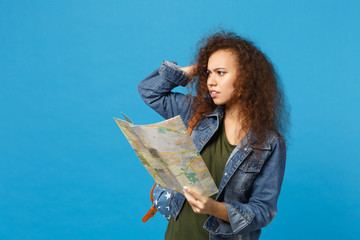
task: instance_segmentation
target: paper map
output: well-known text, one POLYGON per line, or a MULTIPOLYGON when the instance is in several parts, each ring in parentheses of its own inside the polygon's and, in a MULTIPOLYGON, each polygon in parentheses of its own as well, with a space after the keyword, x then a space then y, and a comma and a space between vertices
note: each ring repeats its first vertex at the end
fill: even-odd
POLYGON ((218 192, 218 190, 206 166, 188 132, 180 116, 169 119, 162 122, 148 125, 133 125, 131 120, 124 115, 126 121, 120 119, 114 118, 118 125, 133 148, 144 166, 157 183, 161 187, 183 193, 183 186, 187 186, 196 190, 204 196, 208 197, 218 192))

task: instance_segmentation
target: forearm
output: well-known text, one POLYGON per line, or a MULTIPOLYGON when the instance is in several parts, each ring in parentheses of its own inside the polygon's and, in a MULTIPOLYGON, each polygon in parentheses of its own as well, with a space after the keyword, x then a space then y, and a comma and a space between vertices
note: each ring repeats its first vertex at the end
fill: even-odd
POLYGON ((211 210, 210 215, 214 216, 224 221, 229 222, 229 218, 226 206, 225 204, 214 200, 213 201, 211 210))
POLYGON ((166 119, 179 115, 186 119, 188 109, 184 107, 185 103, 189 103, 190 98, 186 98, 184 94, 173 92, 172 93, 172 89, 178 86, 185 86, 188 81, 188 76, 186 72, 181 71, 175 63, 164 61, 160 67, 138 84, 138 88, 140 95, 146 104, 148 105, 156 111, 166 119))
POLYGON ((181 70, 179 66, 172 62, 167 61, 163 61, 160 67, 153 72, 138 84, 138 88, 140 95, 144 98, 154 97, 161 96, 165 96, 169 94, 174 87, 181 86, 186 86, 189 76, 186 72, 181 70))

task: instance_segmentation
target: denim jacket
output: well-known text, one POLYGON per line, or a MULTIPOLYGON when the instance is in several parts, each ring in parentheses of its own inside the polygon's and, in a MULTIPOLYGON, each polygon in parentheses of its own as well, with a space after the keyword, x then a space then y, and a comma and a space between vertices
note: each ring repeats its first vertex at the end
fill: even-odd
MULTIPOLYGON (((255 138, 251 130, 246 136, 236 147, 227 161, 217 195, 216 200, 225 203, 230 223, 210 215, 203 227, 210 232, 210 239, 259 239, 261 228, 267 226, 275 216, 277 212, 277 201, 279 196, 285 169, 286 151, 285 140, 273 132, 268 132, 266 142, 261 147, 255 144, 255 138)), ((145 103, 166 119, 180 115, 187 127, 191 111, 190 106, 192 98, 180 93, 170 91, 177 86, 186 86, 190 76, 180 69, 175 62, 164 61, 160 67, 139 83, 138 90, 145 103)), ((224 106, 218 106, 213 113, 208 115, 192 130, 191 137, 200 152, 216 131, 224 115, 224 106)), ((161 194, 165 191, 157 185, 154 198, 160 201, 168 200, 170 212, 176 220, 185 201, 184 195, 173 190, 170 195, 161 194)))

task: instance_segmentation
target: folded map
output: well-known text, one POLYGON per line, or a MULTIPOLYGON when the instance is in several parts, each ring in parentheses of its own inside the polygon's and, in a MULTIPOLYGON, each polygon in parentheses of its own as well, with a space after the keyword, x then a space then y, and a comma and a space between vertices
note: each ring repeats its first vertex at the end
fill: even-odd
POLYGON ((218 192, 218 190, 199 152, 191 138, 180 116, 175 117, 158 123, 147 125, 133 125, 132 121, 124 115, 125 121, 120 119, 114 118, 120 128, 135 151, 141 162, 156 182, 161 187, 183 193, 183 186, 191 187, 204 196, 208 197, 218 192))

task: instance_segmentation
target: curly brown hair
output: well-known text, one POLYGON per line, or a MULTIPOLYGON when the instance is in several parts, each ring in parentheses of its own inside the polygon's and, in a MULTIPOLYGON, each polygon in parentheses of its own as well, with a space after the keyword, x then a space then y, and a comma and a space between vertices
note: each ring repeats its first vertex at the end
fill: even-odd
POLYGON ((238 70, 239 75, 234 87, 236 89, 233 95, 233 102, 239 106, 239 119, 241 119, 242 129, 247 131, 251 128, 256 137, 258 143, 264 142, 268 131, 273 131, 281 136, 285 135, 289 121, 289 115, 282 86, 271 62, 252 42, 241 37, 232 32, 226 32, 222 30, 199 41, 197 45, 198 51, 193 62, 196 66, 193 71, 193 76, 189 86, 195 87, 196 94, 193 102, 191 106, 193 123, 194 126, 202 119, 204 114, 210 113, 214 111, 216 106, 210 96, 207 85, 208 73, 207 67, 209 58, 212 54, 218 50, 230 50, 237 55, 239 69, 238 70))

